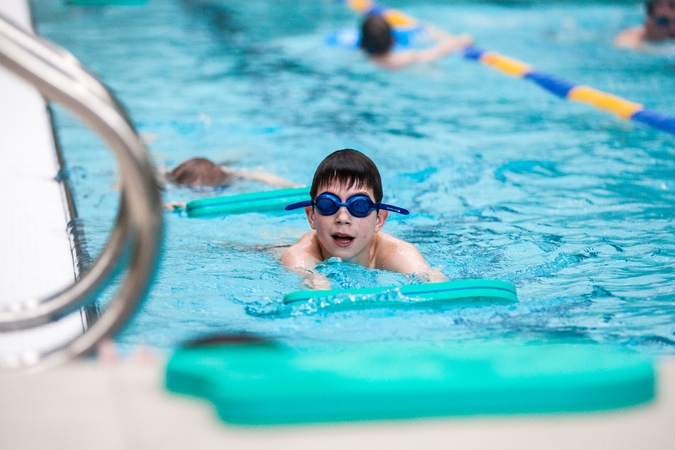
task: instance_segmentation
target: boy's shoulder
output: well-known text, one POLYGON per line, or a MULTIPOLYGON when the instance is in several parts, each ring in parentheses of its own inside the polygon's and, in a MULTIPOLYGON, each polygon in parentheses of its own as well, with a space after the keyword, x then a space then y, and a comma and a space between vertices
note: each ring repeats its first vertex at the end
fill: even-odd
POLYGON ((425 259, 415 245, 380 231, 378 234, 379 241, 376 253, 376 269, 395 271, 401 273, 417 273, 429 271, 429 267, 425 259))
POLYGON ((645 30, 643 26, 638 26, 640 27, 631 28, 623 31, 615 37, 614 44, 619 47, 622 47, 632 49, 636 49, 644 45, 645 41, 645 30))
POLYGON ((306 233, 294 244, 289 247, 281 256, 281 262, 286 266, 290 268, 297 267, 312 267, 322 261, 321 256, 321 252, 316 235, 316 231, 313 230, 307 233, 306 233))

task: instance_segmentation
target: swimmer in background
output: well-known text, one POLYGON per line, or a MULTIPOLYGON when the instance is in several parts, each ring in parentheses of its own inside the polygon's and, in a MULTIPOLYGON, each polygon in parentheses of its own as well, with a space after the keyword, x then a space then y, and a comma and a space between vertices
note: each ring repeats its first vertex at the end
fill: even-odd
POLYGON ((321 162, 314 175, 310 193, 313 200, 289 205, 286 209, 304 208, 312 231, 308 232, 282 254, 281 261, 286 268, 299 274, 305 278, 304 284, 311 289, 331 289, 329 280, 313 270, 317 264, 334 257, 342 261, 373 269, 384 270, 414 275, 427 281, 445 281, 445 276, 437 269, 432 269, 416 247, 381 231, 390 211, 408 214, 406 209, 381 203, 383 194, 380 174, 372 160, 362 153, 352 149, 335 151, 321 162))
MULTIPOLYGON (((219 165, 205 158, 199 157, 186 160, 177 166, 177 167, 161 176, 164 181, 182 186, 193 187, 220 187, 227 186, 238 180, 247 180, 256 181, 279 187, 298 187, 302 185, 285 179, 271 173, 263 172, 254 172, 246 170, 238 170, 219 165)), ((185 208, 185 202, 169 202, 164 205, 166 209, 180 209, 185 208)))
POLYGON ((381 67, 389 69, 398 69, 416 63, 430 62, 449 54, 473 43, 472 37, 466 34, 455 36, 437 29, 432 29, 432 35, 437 41, 436 45, 430 48, 417 50, 407 50, 395 52, 390 51, 395 42, 391 27, 382 16, 373 14, 366 17, 362 25, 360 46, 367 54, 370 61, 381 67))
POLYGON ((625 30, 616 37, 614 42, 616 46, 637 50, 644 48, 646 44, 660 42, 675 39, 675 0, 651 0, 646 3, 646 16, 642 26, 625 30))

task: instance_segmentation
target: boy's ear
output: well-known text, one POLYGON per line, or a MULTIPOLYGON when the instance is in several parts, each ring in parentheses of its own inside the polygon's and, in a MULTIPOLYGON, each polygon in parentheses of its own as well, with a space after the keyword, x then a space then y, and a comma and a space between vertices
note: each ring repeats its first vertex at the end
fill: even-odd
POLYGON ((375 230, 375 232, 379 232, 382 227, 384 224, 388 216, 389 211, 385 210, 379 210, 377 213, 377 220, 375 230))
POLYGON ((304 208, 307 218, 311 228, 314 230, 316 229, 315 226, 313 210, 313 206, 308 206, 304 208))

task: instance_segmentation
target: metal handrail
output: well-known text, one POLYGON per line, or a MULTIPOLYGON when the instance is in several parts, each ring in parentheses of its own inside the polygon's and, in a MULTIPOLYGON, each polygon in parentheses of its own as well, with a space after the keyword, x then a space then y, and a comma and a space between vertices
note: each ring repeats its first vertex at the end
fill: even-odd
MULTIPOLYGON (((28 301, 14 303, 0 310, 0 331, 12 331, 37 326, 60 318, 88 303, 107 285, 126 248, 125 223, 118 218, 116 225, 99 259, 99 263, 92 266, 87 275, 81 278, 80 282, 54 295, 41 300, 32 299, 28 301), (79 301, 73 301, 76 297, 79 301)), ((23 31, 14 24, 0 22, 0 36, 4 37, 0 44, 6 52, 13 51, 9 54, 24 54, 24 63, 33 63, 33 71, 41 74, 49 79, 55 76, 66 77, 76 83, 86 80, 85 88, 119 111, 119 105, 112 101, 107 90, 86 73, 79 64, 73 62, 74 56, 46 41, 23 31)))
MULTIPOLYGON (((58 319, 89 303, 109 282, 126 248, 126 224, 119 219, 99 259, 99 263, 92 266, 85 277, 80 278, 80 282, 56 294, 41 300, 33 299, 8 305, 0 309, 0 331, 13 331, 38 326, 58 319), (80 301, 72 301, 75 297, 80 301)), ((106 88, 82 67, 73 55, 43 38, 25 32, 17 25, 5 19, 5 23, 0 22, 0 36, 4 37, 0 45, 16 54, 22 52, 34 66, 34 71, 53 78, 55 72, 60 76, 68 78, 113 107, 123 117, 128 124, 132 126, 123 109, 106 88)))
POLYGON ((109 94, 101 84, 83 68, 77 59, 69 52, 57 46, 45 39, 27 32, 7 18, 3 18, 13 26, 3 26, 3 38, 11 40, 55 67, 68 68, 69 73, 89 89, 98 94, 101 98, 105 98, 109 94))
POLYGON ((111 335, 125 323, 145 296, 158 262, 162 225, 160 200, 153 169, 144 146, 134 129, 124 109, 107 88, 82 68, 72 55, 43 39, 25 32, 0 14, 0 63, 38 88, 47 99, 60 103, 98 133, 113 151, 119 163, 120 180, 122 185, 120 207, 117 220, 106 247, 91 269, 73 285, 60 293, 45 299, 24 302, 0 313, 0 331, 16 330, 43 324, 94 301, 95 296, 117 271, 126 251, 131 253, 125 279, 115 297, 97 321, 84 333, 65 345, 42 354, 34 353, 6 356, 0 362, 0 366, 42 369, 56 365, 89 351, 102 339, 111 335))

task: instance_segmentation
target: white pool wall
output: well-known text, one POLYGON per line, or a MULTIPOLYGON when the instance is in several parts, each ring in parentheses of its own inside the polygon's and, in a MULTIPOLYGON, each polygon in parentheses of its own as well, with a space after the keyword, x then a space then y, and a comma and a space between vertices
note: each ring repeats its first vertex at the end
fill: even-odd
MULTIPOLYGON (((0 190, 2 194, 0 220, 0 306, 44 298, 73 283, 76 276, 72 249, 67 227, 70 216, 64 196, 64 185, 56 180, 60 169, 50 119, 45 100, 34 87, 0 65, 0 190)), ((0 334, 0 355, 4 355, 46 350, 62 344, 83 332, 86 323, 83 313, 77 312, 55 323, 33 330, 0 334)), ((28 0, 0 0, 0 13, 26 29, 33 31, 28 0)))

